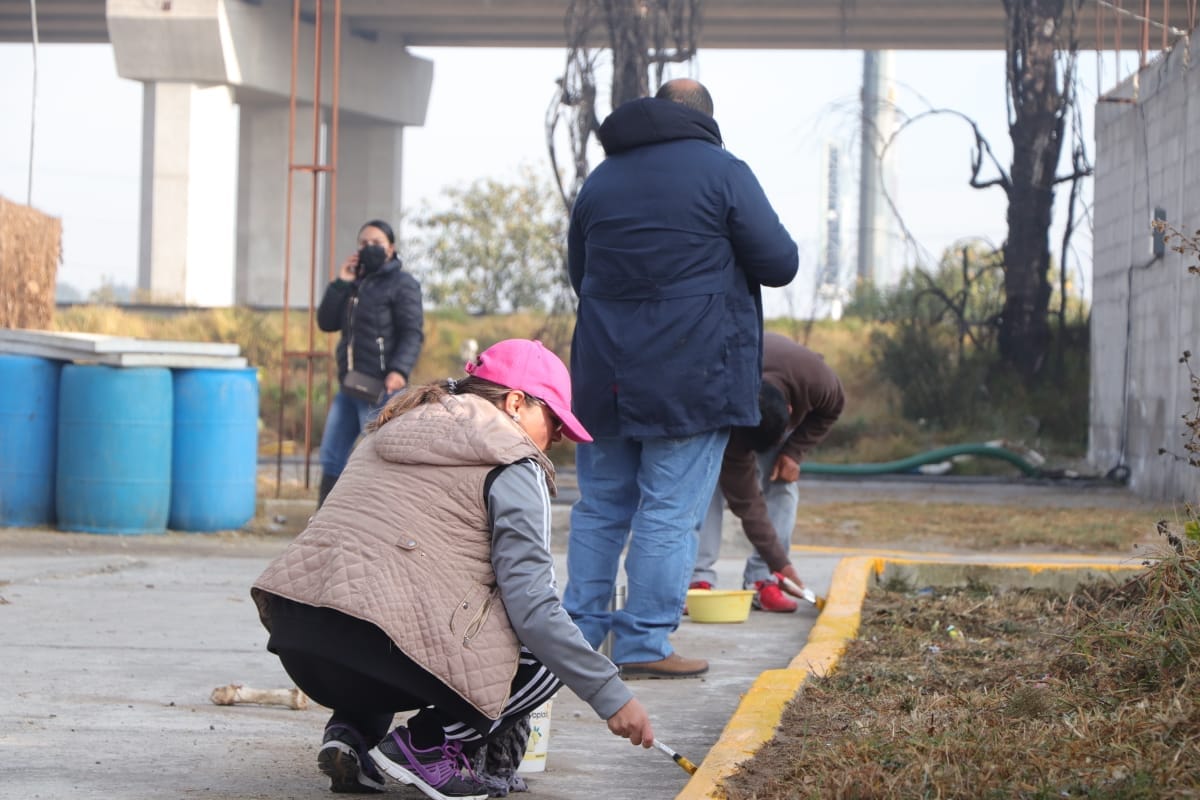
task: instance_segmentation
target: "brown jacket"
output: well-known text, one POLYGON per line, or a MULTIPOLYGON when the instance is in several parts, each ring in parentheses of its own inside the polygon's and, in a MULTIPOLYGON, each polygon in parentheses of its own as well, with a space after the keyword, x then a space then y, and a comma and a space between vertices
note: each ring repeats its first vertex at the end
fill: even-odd
POLYGON ((553 467, 544 454, 493 405, 475 396, 455 395, 401 414, 358 443, 337 486, 303 532, 262 574, 252 589, 264 625, 270 630, 269 593, 314 606, 332 608, 378 626, 408 656, 493 720, 501 715, 518 664, 519 644, 499 595, 491 562, 491 533, 484 497, 484 482, 494 467, 530 458, 542 465, 553 493, 553 467))
MULTIPOLYGON (((845 399, 840 380, 820 355, 777 333, 768 332, 764 336, 763 380, 781 388, 791 408, 787 433, 780 452, 801 463, 807 451, 823 439, 841 414, 845 399)), ((789 563, 787 552, 781 547, 769 517, 756 466, 756 455, 735 429, 725 451, 719 479, 720 488, 730 509, 741 519, 745 534, 772 572, 781 569, 789 563)))

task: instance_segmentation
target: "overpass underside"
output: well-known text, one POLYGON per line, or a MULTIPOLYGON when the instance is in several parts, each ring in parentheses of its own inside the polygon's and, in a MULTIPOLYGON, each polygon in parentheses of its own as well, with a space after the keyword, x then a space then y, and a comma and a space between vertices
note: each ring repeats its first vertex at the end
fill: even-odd
MULTIPOLYGON (((1002 0, 704 0, 700 48, 731 49, 970 50, 1001 50, 1005 43, 1005 14, 1002 0)), ((414 46, 564 47, 567 0, 342 0, 343 15, 349 30, 367 38, 414 46)), ((1164 49, 1163 30, 1170 27, 1187 28, 1188 9, 1195 0, 1127 0, 1113 3, 1090 0, 1084 4, 1079 29, 1081 49, 1164 49), (1151 20, 1144 25, 1138 17, 1144 12, 1151 20)), ((105 0, 37 0, 39 41, 55 43, 101 43, 109 41, 105 0)), ((28 42, 32 39, 31 0, 0 0, 0 42, 28 42)), ((162 14, 187 13, 189 5, 210 6, 197 0, 163 0, 162 14)), ((291 0, 259 0, 252 5, 293 7, 291 0)), ((315 12, 316 0, 302 0, 302 7, 310 19, 315 12)), ((325 0, 322 7, 331 14, 335 0, 325 0)))

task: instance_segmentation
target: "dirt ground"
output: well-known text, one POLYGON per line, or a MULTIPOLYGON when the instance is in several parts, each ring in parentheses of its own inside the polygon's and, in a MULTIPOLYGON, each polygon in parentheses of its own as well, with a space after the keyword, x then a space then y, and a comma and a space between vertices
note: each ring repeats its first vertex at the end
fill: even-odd
POLYGON ((1170 503, 1145 501, 1117 484, 1093 481, 1053 481, 944 478, 935 479, 899 476, 852 482, 810 476, 801 480, 799 514, 793 540, 797 545, 860 548, 879 547, 940 552, 1006 552, 1129 553, 1135 545, 1154 541, 1156 521, 1178 519, 1185 510, 1170 503))

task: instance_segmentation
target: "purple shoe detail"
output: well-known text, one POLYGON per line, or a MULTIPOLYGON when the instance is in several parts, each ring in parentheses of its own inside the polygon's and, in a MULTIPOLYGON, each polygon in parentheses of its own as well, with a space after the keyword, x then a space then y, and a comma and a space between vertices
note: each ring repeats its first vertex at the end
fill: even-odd
POLYGON ((394 730, 390 735, 393 740, 420 777, 425 781, 435 787, 439 787, 458 775, 460 767, 461 747, 457 742, 443 744, 443 746, 425 749, 419 748, 407 741, 394 730), (442 752, 442 758, 435 761, 422 761, 422 754, 427 758, 438 751, 442 752))
POLYGON ((488 796, 487 787, 473 770, 459 743, 452 741, 430 748, 419 748, 412 744, 410 732, 404 726, 399 726, 368 754, 382 772, 402 783, 416 786, 428 797, 438 800, 485 800, 488 796))

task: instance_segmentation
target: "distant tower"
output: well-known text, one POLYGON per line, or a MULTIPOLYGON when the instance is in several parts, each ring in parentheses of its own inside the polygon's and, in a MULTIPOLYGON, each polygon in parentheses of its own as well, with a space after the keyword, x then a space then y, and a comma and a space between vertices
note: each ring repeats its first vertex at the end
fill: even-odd
POLYGON ((894 131, 891 78, 891 51, 864 51, 862 89, 857 276, 860 281, 869 281, 879 285, 887 285, 892 282, 889 252, 889 215, 883 195, 884 180, 891 174, 888 165, 880 161, 880 150, 894 131))
POLYGON ((841 162, 839 149, 836 144, 826 143, 822 156, 820 205, 822 214, 820 228, 820 251, 821 259, 817 272, 817 305, 814 316, 819 318, 823 317, 840 318, 844 297, 844 288, 842 284, 842 265, 840 177, 841 162))

